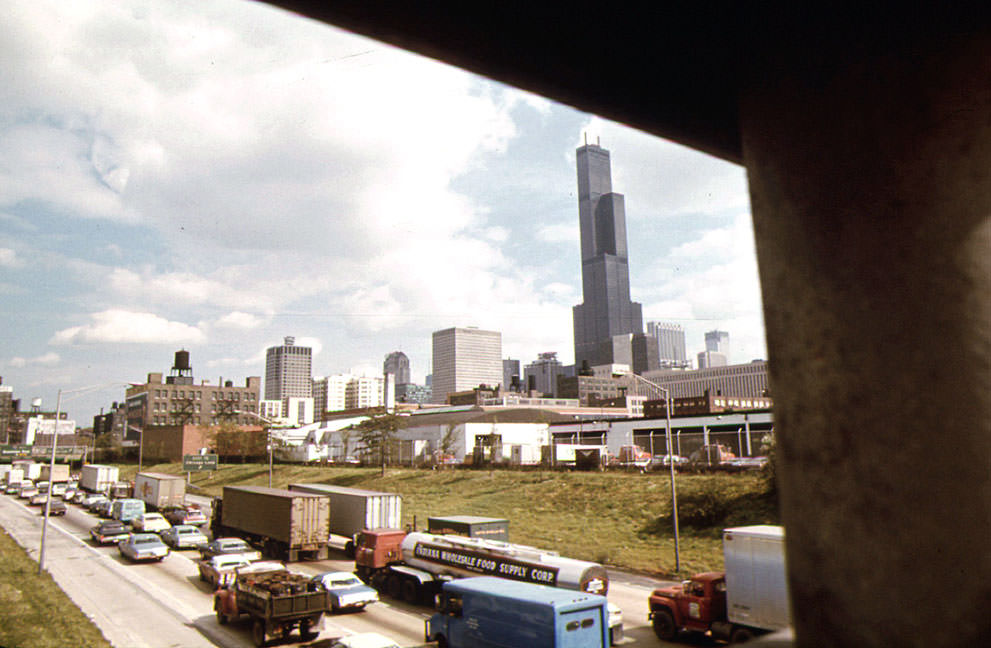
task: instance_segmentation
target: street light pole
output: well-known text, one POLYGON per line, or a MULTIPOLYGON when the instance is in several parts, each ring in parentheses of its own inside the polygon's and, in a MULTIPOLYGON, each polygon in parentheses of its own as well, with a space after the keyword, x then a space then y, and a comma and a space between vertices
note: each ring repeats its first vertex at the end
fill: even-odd
POLYGON ((675 572, 680 571, 680 540, 675 472, 674 451, 671 430, 671 414, 672 404, 670 390, 657 384, 634 373, 624 374, 628 375, 663 393, 665 400, 666 430, 666 441, 669 464, 672 514, 674 538, 674 548, 675 572))
POLYGON ((47 531, 50 509, 56 452, 58 429, 58 424, 61 413, 61 406, 62 390, 58 389, 56 411, 53 430, 52 449, 50 458, 49 485, 48 496, 45 501, 43 515, 43 520, 40 549, 39 554, 38 573, 39 575, 43 572, 45 556, 47 531))

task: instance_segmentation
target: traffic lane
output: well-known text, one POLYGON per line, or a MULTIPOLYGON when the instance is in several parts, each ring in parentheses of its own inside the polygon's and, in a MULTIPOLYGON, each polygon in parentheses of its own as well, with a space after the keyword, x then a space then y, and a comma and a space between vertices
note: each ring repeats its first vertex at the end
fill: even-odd
MULTIPOLYGON (((100 521, 99 517, 77 507, 67 517, 66 522, 74 535, 93 544, 95 548, 109 556, 123 567, 134 571, 164 592, 176 591, 177 606, 183 607, 187 614, 194 618, 196 627, 223 629, 229 628, 236 633, 239 642, 246 640, 245 632, 249 627, 246 616, 241 619, 243 623, 220 627, 216 622, 212 607, 213 588, 199 579, 199 572, 195 562, 199 555, 195 550, 174 551, 161 563, 134 564, 121 556, 115 545, 98 547, 89 540, 89 529, 100 521), (199 607, 195 599, 197 593, 208 604, 208 608, 199 607), (189 593, 183 593, 178 589, 180 585, 189 593)), ((429 615, 429 608, 418 608, 399 602, 383 602, 367 606, 364 612, 325 615, 324 629, 319 638, 334 637, 361 632, 378 632, 385 634, 404 646, 419 645, 423 639, 423 622, 429 615)), ((338 560, 289 563, 290 570, 313 576, 327 571, 353 571, 353 561, 342 559, 338 560)))
MULTIPOLYGON (((49 520, 50 526, 46 535, 46 569, 59 586, 84 613, 89 616, 113 645, 155 648, 162 646, 218 646, 191 626, 189 622, 148 591, 140 579, 129 578, 127 571, 103 553, 88 545, 70 533, 64 533, 58 521, 49 520)), ((41 519, 34 510, 3 498, 0 502, 0 518, 7 532, 33 556, 37 557, 41 531, 41 519)))

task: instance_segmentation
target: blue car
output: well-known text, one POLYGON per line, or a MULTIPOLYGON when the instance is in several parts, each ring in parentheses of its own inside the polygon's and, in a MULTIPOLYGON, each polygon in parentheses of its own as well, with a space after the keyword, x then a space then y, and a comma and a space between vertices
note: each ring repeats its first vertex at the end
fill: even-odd
POLYGON ((355 574, 347 572, 328 572, 313 577, 310 581, 321 586, 328 592, 332 611, 337 612, 347 610, 362 610, 367 604, 379 601, 378 592, 362 582, 355 574))

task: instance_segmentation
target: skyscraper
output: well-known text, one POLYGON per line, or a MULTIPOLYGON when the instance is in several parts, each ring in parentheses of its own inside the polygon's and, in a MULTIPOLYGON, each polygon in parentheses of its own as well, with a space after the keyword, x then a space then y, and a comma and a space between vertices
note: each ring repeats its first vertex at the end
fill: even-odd
MULTIPOLYGON (((577 165, 583 297, 583 303, 573 307, 575 358, 575 369, 580 369, 586 361, 591 366, 620 363, 633 365, 632 335, 643 336, 642 305, 630 300, 630 292, 624 196, 612 191, 610 153, 597 145, 585 144, 576 151, 577 165)), ((657 363, 656 357, 648 368, 655 368, 657 363)))
POLYGON ((705 333, 705 343, 706 351, 722 353, 727 356, 729 355, 729 333, 724 331, 714 330, 705 333))
POLYGON ((431 386, 432 390, 431 403, 445 403, 449 393, 470 390, 483 384, 489 387, 498 387, 503 380, 501 333, 470 327, 468 328, 451 328, 434 332, 432 338, 432 347, 433 369, 431 386))
POLYGON ((386 356, 383 365, 383 375, 394 374, 395 378, 395 385, 407 384, 411 382, 410 377, 410 363, 406 354, 401 351, 394 351, 386 356))
POLYGON ((282 400, 284 412, 288 407, 288 399, 292 397, 312 398, 312 349, 308 347, 296 346, 294 337, 286 336, 282 346, 271 347, 267 349, 266 360, 265 400, 282 400))
POLYGON ((680 324, 653 321, 647 323, 647 333, 658 340, 658 353, 661 368, 687 368, 689 364, 687 359, 685 331, 680 324))

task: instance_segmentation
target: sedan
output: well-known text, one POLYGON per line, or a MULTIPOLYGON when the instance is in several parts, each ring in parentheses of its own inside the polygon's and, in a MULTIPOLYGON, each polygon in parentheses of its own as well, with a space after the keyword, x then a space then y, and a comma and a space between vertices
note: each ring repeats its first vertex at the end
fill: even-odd
POLYGON ((154 560, 161 561, 169 554, 170 550, 161 540, 156 533, 133 533, 125 540, 117 544, 121 555, 133 561, 154 560))
POLYGON ((88 509, 91 512, 95 512, 96 506, 102 502, 109 501, 107 497, 103 495, 93 495, 84 499, 82 503, 84 507, 88 509))
POLYGON ((19 484, 11 484, 7 485, 4 492, 9 495, 15 495, 19 493, 20 489, 19 484))
POLYGON ((32 486, 30 487, 22 487, 19 491, 19 498, 24 499, 29 499, 34 496, 38 494, 38 490, 32 486))
POLYGON ((146 513, 135 518, 131 522, 135 532, 148 532, 159 533, 171 528, 171 524, 159 513, 146 513))
POLYGON ((96 503, 90 510, 102 518, 110 518, 113 504, 113 500, 105 499, 96 503))
POLYGON ((29 498, 29 505, 34 506, 41 506, 48 500, 49 494, 40 492, 33 495, 29 498))
POLYGON ((101 522, 90 529, 90 534, 96 543, 102 545, 118 543, 128 538, 130 534, 128 526, 120 521, 113 520, 101 522))
POLYGON ((165 518, 174 525, 197 525, 206 524, 208 520, 200 507, 192 505, 188 505, 185 507, 179 507, 166 510, 164 513, 165 518))
POLYGON ((208 542, 208 538, 196 527, 191 525, 177 525, 161 532, 160 536, 166 544, 175 549, 197 548, 199 546, 208 542))
POLYGON ((328 572, 316 576, 311 579, 312 582, 321 586, 328 592, 332 611, 336 612, 344 610, 362 610, 367 604, 379 601, 378 593, 372 588, 366 585, 352 573, 346 572, 328 572))
POLYGON ((201 545, 198 547, 203 558, 206 559, 219 555, 243 555, 249 560, 257 560, 261 558, 261 553, 254 549, 243 540, 239 538, 226 537, 224 538, 219 538, 210 543, 201 545))
MULTIPOLYGON (((55 499, 51 499, 49 503, 49 516, 64 516, 67 512, 67 505, 61 500, 55 499)), ((44 506, 42 506, 41 514, 44 515, 44 506)))

